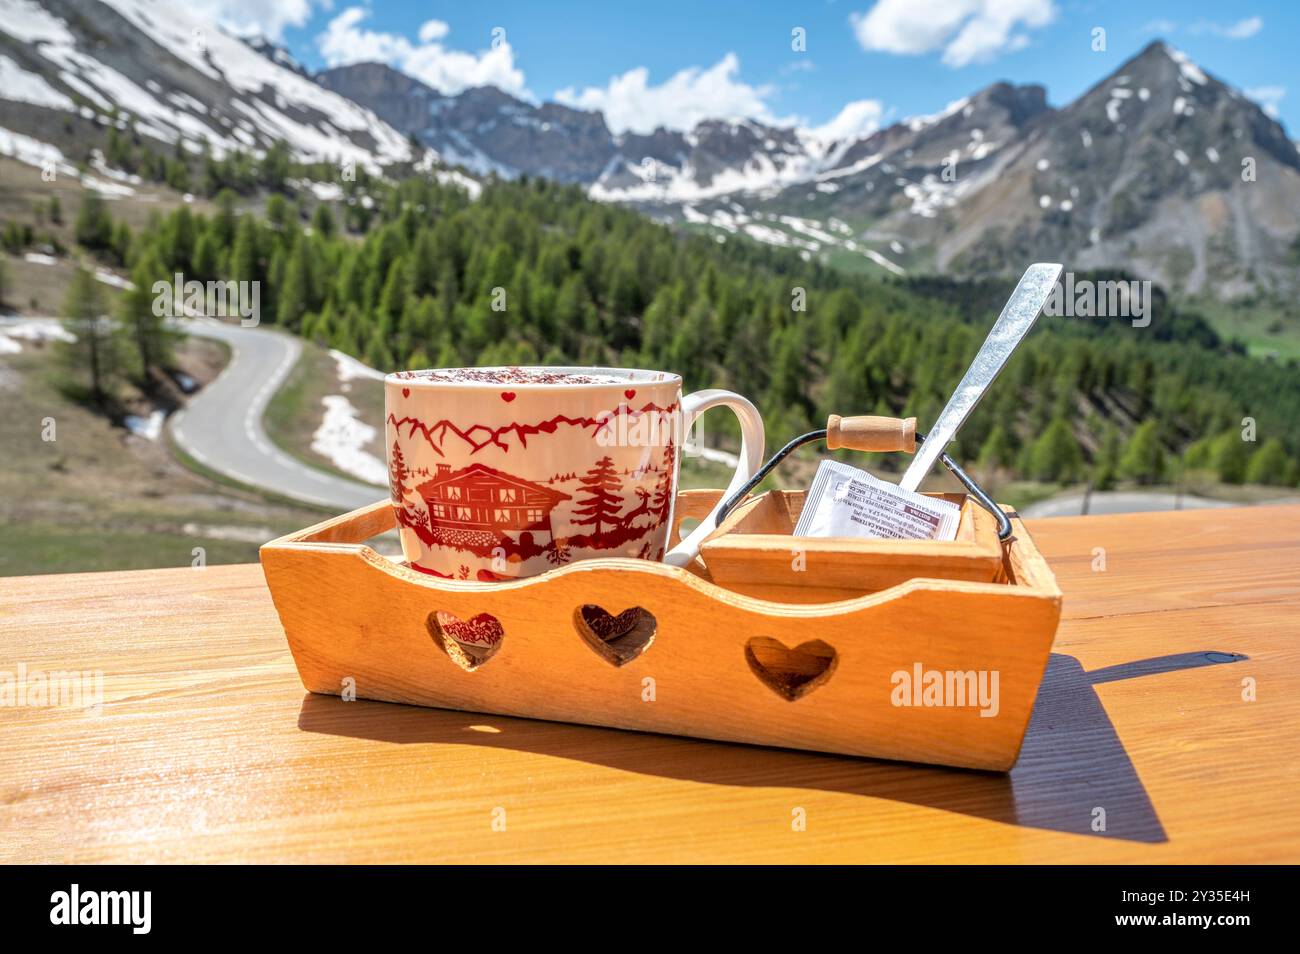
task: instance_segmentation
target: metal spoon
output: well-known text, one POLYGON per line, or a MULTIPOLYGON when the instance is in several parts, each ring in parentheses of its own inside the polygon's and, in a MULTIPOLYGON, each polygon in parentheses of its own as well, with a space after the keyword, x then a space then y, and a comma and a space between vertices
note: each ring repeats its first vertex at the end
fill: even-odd
POLYGON ((905 490, 914 491, 944 451, 1038 317, 1062 271, 1061 264, 1035 263, 1026 270, 979 351, 903 476, 898 486, 905 490))

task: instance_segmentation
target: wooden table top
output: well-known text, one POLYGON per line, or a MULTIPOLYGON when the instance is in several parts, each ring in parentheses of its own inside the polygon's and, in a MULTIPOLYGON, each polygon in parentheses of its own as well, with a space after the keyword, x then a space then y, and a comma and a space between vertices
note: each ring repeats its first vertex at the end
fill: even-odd
POLYGON ((260 570, 256 565, 0 579, 0 672, 103 671, 101 710, 0 705, 0 861, 13 862, 982 862, 1298 862, 1300 851, 1300 506, 1042 520, 1028 525, 1065 593, 1063 619, 1019 764, 1005 776, 307 695, 301 687, 260 570))

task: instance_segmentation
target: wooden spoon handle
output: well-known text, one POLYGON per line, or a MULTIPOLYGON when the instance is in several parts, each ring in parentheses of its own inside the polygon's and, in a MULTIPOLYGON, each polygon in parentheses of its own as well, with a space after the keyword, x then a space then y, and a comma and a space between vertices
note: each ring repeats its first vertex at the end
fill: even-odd
POLYGON ((832 449, 846 448, 859 451, 878 452, 892 452, 899 451, 911 453, 915 451, 916 417, 904 419, 878 416, 863 416, 843 417, 831 414, 827 422, 827 448, 832 449))

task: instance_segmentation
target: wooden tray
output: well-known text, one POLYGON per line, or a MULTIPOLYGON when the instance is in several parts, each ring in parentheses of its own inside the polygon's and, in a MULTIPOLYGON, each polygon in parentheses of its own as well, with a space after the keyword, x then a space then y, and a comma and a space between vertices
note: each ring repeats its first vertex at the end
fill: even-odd
MULTIPOLYGON (((1016 517, 996 583, 917 578, 854 600, 822 605, 780 604, 729 591, 703 578, 701 571, 630 559, 580 561, 536 577, 507 583, 449 581, 424 575, 378 554, 362 542, 394 527, 392 508, 386 500, 268 543, 260 549, 264 572, 303 684, 311 692, 508 715, 990 770, 1007 770, 1015 763, 1055 634, 1062 598, 1053 576, 1016 517), (926 705, 922 694, 901 695, 900 677, 931 673, 997 673, 997 715, 970 704, 926 705), (489 650, 474 652, 452 636, 477 619, 477 628, 498 626, 503 635, 489 650)), ((679 495, 676 520, 706 515, 721 492, 699 491, 679 495)))
POLYGON ((739 504, 701 545, 701 557, 713 582, 733 591, 765 599, 796 603, 820 603, 854 598, 921 577, 987 582, 995 581, 1003 570, 1003 548, 997 536, 997 519, 965 494, 926 494, 958 504, 962 509, 956 539, 948 541, 791 537, 805 501, 805 491, 770 491, 739 504))

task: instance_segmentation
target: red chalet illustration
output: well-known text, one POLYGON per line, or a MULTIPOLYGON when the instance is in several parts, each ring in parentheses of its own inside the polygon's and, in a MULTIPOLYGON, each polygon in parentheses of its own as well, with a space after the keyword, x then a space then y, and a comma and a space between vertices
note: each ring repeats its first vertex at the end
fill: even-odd
POLYGON ((434 542, 463 549, 494 546, 506 533, 526 544, 549 545, 554 534, 551 523, 552 509, 561 501, 570 499, 569 495, 476 462, 453 473, 447 464, 439 464, 435 475, 415 488, 415 493, 424 501, 434 542))
MULTIPOLYGON (((659 529, 667 521, 672 507, 677 452, 671 440, 661 451, 658 463, 620 472, 609 455, 603 457, 581 476, 557 475, 540 484, 477 462, 452 472, 450 464, 438 464, 434 475, 415 484, 429 472, 413 472, 407 465, 399 441, 394 441, 389 463, 389 483, 399 522, 428 547, 446 547, 487 559, 526 560, 541 556, 557 566, 571 561, 574 551, 622 549, 659 529), (577 483, 576 497, 547 485, 558 481, 577 483), (553 513, 560 503, 573 500, 572 509, 553 513), (622 494, 628 474, 632 475, 631 495, 622 494), (635 498, 635 505, 623 512, 628 497, 635 498)), ((653 548, 648 540, 634 554, 652 560, 662 559, 663 545, 653 548)), ((503 579, 487 569, 479 569, 478 579, 503 579)), ((469 568, 462 564, 460 578, 468 578, 469 568)), ((413 563, 416 569, 433 572, 413 563)))

